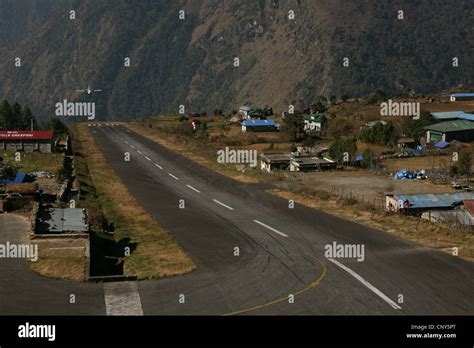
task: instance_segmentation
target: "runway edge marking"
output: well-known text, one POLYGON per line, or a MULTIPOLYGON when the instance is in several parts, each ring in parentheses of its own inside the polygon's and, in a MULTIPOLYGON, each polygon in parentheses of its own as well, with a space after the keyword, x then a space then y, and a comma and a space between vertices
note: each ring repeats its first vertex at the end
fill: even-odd
POLYGON ((351 269, 343 264, 336 260, 331 258, 327 258, 328 260, 336 265, 351 275, 360 282, 377 295, 392 307, 395 309, 401 309, 401 307, 382 292, 361 276, 351 269))

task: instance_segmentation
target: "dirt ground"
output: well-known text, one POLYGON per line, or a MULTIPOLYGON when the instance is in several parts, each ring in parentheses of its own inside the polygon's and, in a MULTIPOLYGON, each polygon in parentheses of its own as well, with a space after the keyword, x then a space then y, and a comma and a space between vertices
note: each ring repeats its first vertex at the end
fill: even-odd
POLYGON ((445 192, 455 192, 452 188, 447 185, 434 185, 428 180, 397 180, 388 175, 378 175, 365 170, 346 170, 348 171, 331 172, 292 173, 298 182, 308 187, 310 187, 346 197, 353 197, 365 203, 372 204, 381 205, 384 199, 385 193, 403 193, 407 194, 422 193, 445 192))

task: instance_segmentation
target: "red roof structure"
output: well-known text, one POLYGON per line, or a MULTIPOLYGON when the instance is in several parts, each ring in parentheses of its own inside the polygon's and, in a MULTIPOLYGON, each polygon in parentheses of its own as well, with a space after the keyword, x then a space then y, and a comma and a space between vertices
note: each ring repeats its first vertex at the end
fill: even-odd
POLYGON ((471 216, 474 216, 474 200, 464 200, 463 203, 466 209, 467 209, 471 216))
POLYGON ((54 131, 0 131, 0 140, 52 140, 54 135, 54 131))

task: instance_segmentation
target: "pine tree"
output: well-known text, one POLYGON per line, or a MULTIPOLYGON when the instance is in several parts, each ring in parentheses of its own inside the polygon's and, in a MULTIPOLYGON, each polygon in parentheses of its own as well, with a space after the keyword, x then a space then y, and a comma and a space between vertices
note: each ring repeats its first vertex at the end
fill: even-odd
POLYGON ((4 100, 1 105, 0 108, 0 127, 5 130, 12 130, 13 128, 13 111, 8 101, 4 100))
POLYGON ((24 106, 21 111, 21 129, 24 130, 31 130, 31 124, 33 124, 33 129, 37 129, 36 128, 37 125, 36 120, 32 114, 30 109, 26 106, 24 106))
POLYGON ((21 122, 22 121, 21 116, 21 107, 19 103, 17 102, 15 102, 12 107, 12 128, 10 129, 16 130, 20 130, 22 129, 22 125, 21 122))

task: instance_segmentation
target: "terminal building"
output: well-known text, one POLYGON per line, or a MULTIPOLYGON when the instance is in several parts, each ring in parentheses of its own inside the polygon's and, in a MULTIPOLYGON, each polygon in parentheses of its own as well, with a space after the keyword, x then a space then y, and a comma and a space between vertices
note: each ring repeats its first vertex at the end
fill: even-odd
POLYGON ((7 150, 31 152, 37 151, 45 153, 49 153, 52 152, 54 141, 54 131, 0 131, 0 150, 7 150))

